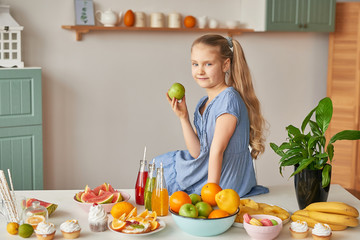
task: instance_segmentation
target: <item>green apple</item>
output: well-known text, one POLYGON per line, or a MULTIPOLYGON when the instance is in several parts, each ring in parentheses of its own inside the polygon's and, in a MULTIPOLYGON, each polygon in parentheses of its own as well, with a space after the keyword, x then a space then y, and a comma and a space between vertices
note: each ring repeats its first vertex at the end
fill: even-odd
POLYGON ((185 89, 183 85, 179 83, 174 83, 168 91, 168 94, 171 99, 175 98, 174 97, 178 100, 180 100, 184 97, 185 93, 185 89))
POLYGON ((213 209, 209 203, 205 202, 199 202, 194 206, 196 207, 198 211, 198 215, 201 216, 203 216, 207 218, 212 211, 213 211, 213 209))
POLYGON ((198 211, 196 207, 193 204, 187 203, 181 206, 179 211, 179 215, 186 217, 197 218, 198 216, 198 211))
POLYGON ((189 196, 191 200, 193 205, 195 205, 199 202, 201 201, 201 196, 195 193, 190 194, 189 196))

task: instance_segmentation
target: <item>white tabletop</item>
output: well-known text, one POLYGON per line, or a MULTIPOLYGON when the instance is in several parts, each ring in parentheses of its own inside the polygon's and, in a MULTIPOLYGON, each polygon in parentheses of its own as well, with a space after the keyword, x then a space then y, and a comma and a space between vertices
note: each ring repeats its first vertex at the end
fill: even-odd
MULTIPOLYGON (((64 239, 59 228, 60 224, 65 221, 71 219, 77 219, 82 227, 81 235, 79 239, 87 239, 91 240, 100 239, 108 240, 117 239, 135 239, 134 235, 123 236, 109 230, 98 233, 91 232, 87 220, 88 214, 75 203, 72 197, 80 190, 45 190, 41 191, 17 191, 16 194, 24 196, 27 198, 36 198, 45 201, 55 203, 59 205, 56 211, 50 216, 49 221, 55 224, 57 231, 54 239, 64 239)), ((285 186, 276 186, 270 187, 270 193, 252 197, 255 201, 278 205, 286 209, 292 213, 298 209, 298 207, 293 186, 283 185, 285 186)), ((207 239, 204 237, 198 237, 187 234, 179 229, 170 214, 164 217, 158 217, 166 223, 166 229, 151 235, 143 236, 143 238, 150 239, 207 239)), ((360 210, 360 201, 340 186, 338 185, 331 185, 328 201, 341 201, 351 205, 360 210)), ((235 227, 231 227, 228 231, 220 235, 208 238, 217 239, 234 239, 238 240, 250 238, 243 228, 235 227)), ((334 231, 331 240, 342 239, 360 239, 360 227, 350 228, 344 231, 334 231)), ((7 233, 6 228, 6 223, 4 218, 0 215, 0 240, 22 239, 18 236, 13 236, 7 233)), ((143 211, 145 207, 136 205, 134 199, 134 189, 125 189, 123 190, 131 195, 129 202, 138 208, 138 213, 143 211)), ((289 232, 289 222, 284 227, 281 233, 277 239, 292 239, 289 232)), ((28 239, 36 239, 36 235, 34 234, 28 239)), ((113 219, 109 213, 109 222, 113 219)), ((310 233, 307 239, 312 239, 310 233)))

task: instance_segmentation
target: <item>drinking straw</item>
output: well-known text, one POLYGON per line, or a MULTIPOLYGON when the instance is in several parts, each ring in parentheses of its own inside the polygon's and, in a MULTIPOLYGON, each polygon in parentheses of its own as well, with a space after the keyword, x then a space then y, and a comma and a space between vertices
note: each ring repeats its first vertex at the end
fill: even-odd
POLYGON ((146 147, 145 145, 144 152, 143 160, 146 160, 146 147))
MULTIPOLYGON (((12 180, 11 173, 10 169, 6 169, 8 170, 8 175, 11 187, 11 195, 10 195, 12 199, 14 202, 15 204, 16 202, 16 197, 14 191, 13 183, 12 180)), ((15 213, 17 217, 18 215, 16 205, 15 206, 15 213)))
POLYGON ((3 200, 4 200, 4 204, 11 219, 11 221, 13 221, 18 222, 18 218, 16 214, 15 216, 15 206, 13 200, 12 200, 10 192, 7 181, 4 174, 3 170, 0 170, 0 194, 3 200))

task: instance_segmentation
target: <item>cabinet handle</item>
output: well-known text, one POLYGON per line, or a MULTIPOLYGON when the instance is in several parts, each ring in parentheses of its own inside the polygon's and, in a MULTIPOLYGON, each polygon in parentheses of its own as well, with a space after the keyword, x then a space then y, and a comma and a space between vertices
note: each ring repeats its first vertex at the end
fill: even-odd
POLYGON ((303 28, 303 25, 301 24, 299 24, 299 28, 303 28))
POLYGON ((307 24, 305 24, 304 23, 303 28, 307 28, 307 24))

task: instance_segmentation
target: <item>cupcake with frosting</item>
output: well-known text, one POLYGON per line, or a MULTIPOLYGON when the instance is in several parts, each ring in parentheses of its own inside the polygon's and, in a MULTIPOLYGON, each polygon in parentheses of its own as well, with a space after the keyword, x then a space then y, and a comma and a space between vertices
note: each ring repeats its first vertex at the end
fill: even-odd
POLYGON ((290 229, 291 236, 296 239, 302 239, 307 237, 309 230, 307 223, 308 222, 302 221, 297 220, 296 222, 292 222, 289 229, 290 229))
POLYGON ((54 224, 52 223, 44 222, 40 222, 37 226, 35 230, 36 235, 38 239, 39 240, 51 240, 54 238, 56 230, 54 224))
POLYGON ((60 225, 60 229, 62 233, 64 238, 67 239, 74 239, 79 237, 81 229, 79 223, 78 225, 78 221, 74 219, 70 220, 68 220, 60 225))
POLYGON ((88 217, 89 224, 91 231, 96 232, 101 232, 107 230, 108 218, 107 214, 102 205, 94 203, 90 208, 89 214, 88 217))
POLYGON ((329 225, 327 224, 316 223, 312 231, 312 235, 314 240, 329 240, 331 238, 332 232, 332 231, 329 225))

